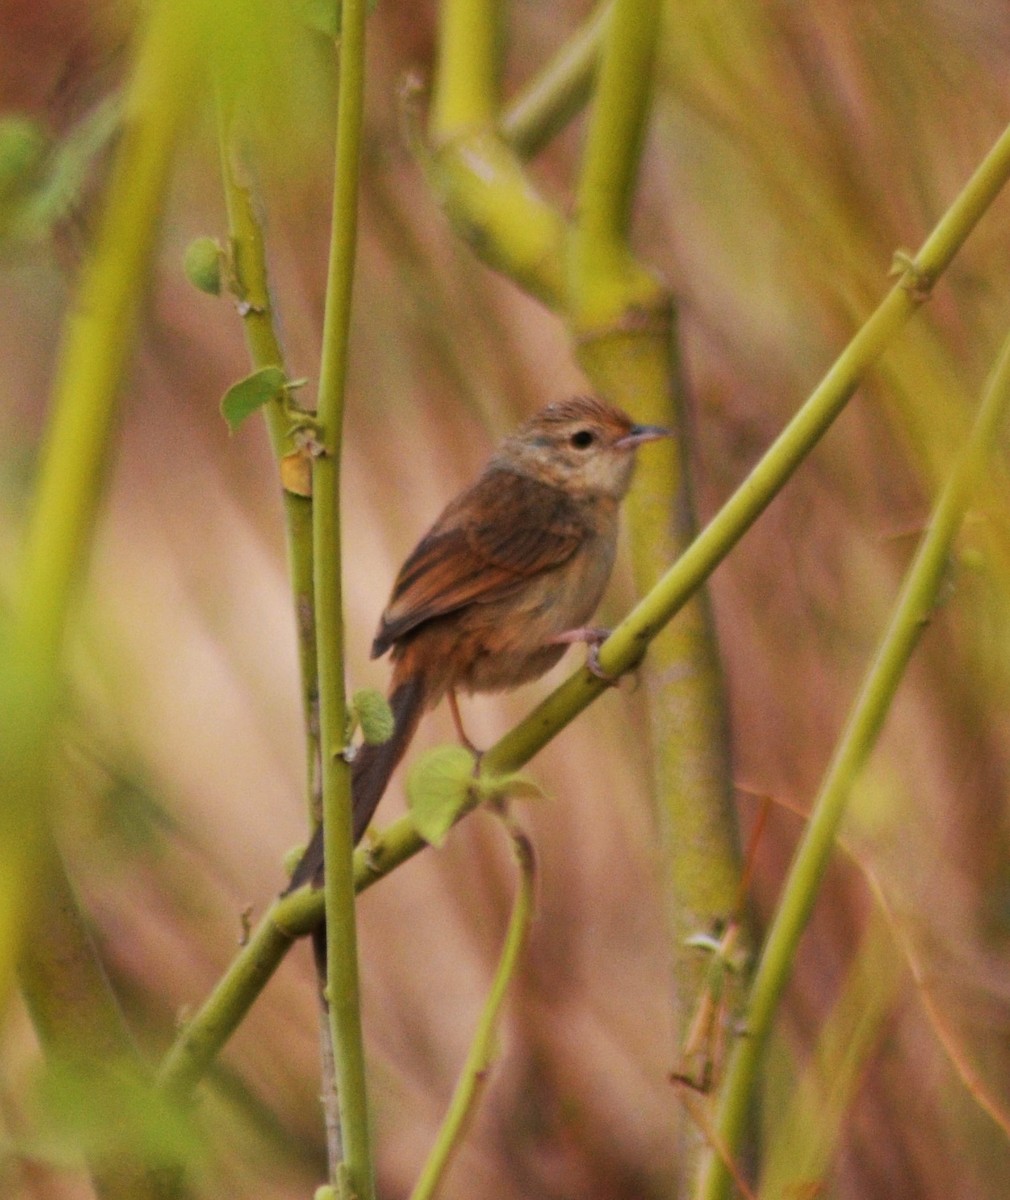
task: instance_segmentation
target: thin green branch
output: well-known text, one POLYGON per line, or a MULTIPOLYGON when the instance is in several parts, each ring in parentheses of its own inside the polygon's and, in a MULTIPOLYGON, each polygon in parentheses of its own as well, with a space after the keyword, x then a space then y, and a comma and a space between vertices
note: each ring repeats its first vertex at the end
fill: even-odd
MULTIPOLYGON (((663 624, 672 619, 691 594, 704 582, 779 491, 846 402, 862 377, 924 297, 912 286, 917 274, 913 264, 869 319, 774 444, 687 551, 622 622, 599 650, 603 671, 614 676, 634 668, 663 624)), ((518 770, 607 687, 586 668, 580 668, 483 756, 492 775, 518 770)), ((235 960, 207 1002, 180 1037, 166 1061, 161 1077, 169 1085, 177 1074, 193 1084, 244 1015, 259 991, 237 988, 230 1007, 219 1001, 234 976, 249 972, 248 947, 235 960), (213 1025, 215 1034, 208 1038, 205 1022, 213 1025)), ((914 263, 926 265, 936 278, 945 268, 1010 174, 1010 128, 1000 138, 923 247, 914 263)), ((318 892, 305 888, 272 904, 254 940, 271 946, 270 958, 262 963, 260 975, 274 970, 291 940, 312 931, 322 918, 323 902, 318 892), (263 931, 276 925, 273 935, 263 931)), ((426 846, 407 816, 390 825, 374 842, 355 851, 353 884, 358 892, 380 880, 426 846)))
POLYGON ((584 25, 569 38, 545 67, 522 88, 503 109, 498 124, 500 134, 521 159, 530 160, 586 105, 591 94, 599 63, 601 45, 613 7, 613 0, 603 0, 584 25))
MULTIPOLYGON (((756 970, 746 1010, 746 1036, 738 1039, 729 1063, 720 1097, 716 1131, 731 1156, 739 1151, 753 1098, 758 1072, 778 1005, 790 975, 798 943, 807 923, 833 850, 835 837, 855 781, 873 749, 917 641, 930 619, 947 567, 952 542, 960 526, 972 488, 979 479, 1010 405, 1010 340, 1008 336, 986 390, 975 425, 945 485, 919 549, 908 572, 879 649, 857 697, 813 805, 812 812, 788 876, 756 970)), ((710 1156, 697 1188, 699 1200, 723 1200, 730 1194, 731 1178, 721 1158, 710 1156)))
MULTIPOLYGON (((290 378, 276 329, 268 276, 264 238, 248 164, 244 160, 244 147, 236 127, 232 105, 223 98, 224 84, 218 86, 218 126, 221 163, 229 228, 230 266, 249 353, 255 368, 278 366, 290 378)), ((289 571, 296 617, 302 705, 306 739, 307 804, 311 819, 319 821, 319 807, 316 783, 319 759, 318 681, 313 586, 312 498, 283 489, 283 499, 289 571)), ((290 435, 292 416, 281 397, 268 402, 264 412, 273 451, 279 463, 294 450, 290 435)))
MULTIPOLYGON (((291 933, 277 913, 282 903, 278 901, 251 935, 195 1018, 185 1025, 159 1068, 156 1084, 165 1092, 180 1099, 187 1098, 214 1058, 249 1010, 253 999, 260 993, 287 951, 300 934, 291 933)), ((315 926, 321 920, 323 903, 322 893, 313 892, 315 926)))
POLYGON ((330 1162, 334 1184, 346 1177, 357 1200, 372 1200, 374 1189, 360 1005, 353 875, 352 804, 349 767, 344 755, 347 735, 341 571, 340 478, 343 415, 357 228, 358 191, 363 109, 366 0, 342 0, 339 52, 339 84, 332 219, 318 404, 320 452, 313 467, 313 536, 320 706, 322 807, 325 866, 326 958, 326 995, 336 1074, 344 1163, 330 1162))
POLYGON ((506 993, 524 947, 534 913, 535 859, 532 846, 526 835, 516 827, 509 828, 520 872, 519 885, 512 911, 500 960, 468 1053, 448 1109, 436 1140, 409 1200, 429 1200, 434 1196, 451 1159, 463 1136, 496 1055, 497 1024, 506 993))
MULTIPOLYGON (((246 158, 247 148, 236 119, 234 99, 225 97, 226 85, 220 82, 217 91, 218 142, 229 230, 229 266, 232 274, 231 285, 237 299, 251 361, 258 368, 273 366, 285 367, 283 351, 277 334, 268 277, 264 237, 251 177, 251 168, 246 158)), ((266 404, 265 413, 273 450, 278 460, 291 449, 288 429, 290 418, 281 399, 277 398, 266 404)))

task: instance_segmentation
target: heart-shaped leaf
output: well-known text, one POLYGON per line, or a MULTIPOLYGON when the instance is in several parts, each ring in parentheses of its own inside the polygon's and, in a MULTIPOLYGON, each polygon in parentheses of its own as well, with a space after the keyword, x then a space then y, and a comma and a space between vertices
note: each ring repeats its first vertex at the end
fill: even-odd
POLYGON ((444 746, 436 748, 422 756, 414 765, 408 775, 406 787, 411 816, 414 826, 425 840, 436 847, 442 844, 448 831, 470 803, 470 795, 474 782, 473 771, 475 760, 471 752, 460 746, 444 746))

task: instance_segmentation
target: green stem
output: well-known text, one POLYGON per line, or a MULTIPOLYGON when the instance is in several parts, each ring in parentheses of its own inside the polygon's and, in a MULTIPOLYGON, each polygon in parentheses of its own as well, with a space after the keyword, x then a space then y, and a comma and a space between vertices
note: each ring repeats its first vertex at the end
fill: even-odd
MULTIPOLYGON (((65 327, 31 517, 26 532, 14 612, 0 675, 0 839, 4 849, 4 881, 0 902, 0 979, 5 989, 19 942, 26 898, 38 929, 20 948, 19 971, 22 989, 46 1053, 98 1076, 113 1063, 137 1065, 135 1049, 46 826, 51 767, 58 719, 64 642, 95 531, 122 384, 150 274, 178 136, 195 93, 192 33, 171 4, 159 3, 149 15, 123 106, 123 133, 113 163, 94 246, 82 270, 76 300, 65 327)), ((105 1198, 154 1195, 156 1187, 141 1165, 94 1160, 89 1164, 98 1189, 105 1198)))
POLYGON ((177 136, 192 97, 192 47, 175 26, 170 4, 160 3, 154 9, 123 111, 123 137, 106 192, 107 197, 95 246, 82 271, 78 297, 66 327, 53 390, 53 414, 46 433, 33 508, 25 540, 14 648, 28 642, 38 676, 51 679, 57 674, 67 618, 91 542, 125 365, 132 349, 156 242, 177 136))
POLYGON ((570 317, 579 337, 624 318, 631 305, 649 310, 666 298, 656 280, 637 264, 630 252, 628 236, 632 201, 650 105, 661 5, 660 0, 615 0, 607 25, 577 189, 576 219, 570 242, 571 289, 569 299, 570 317))
POLYGON ((623 249, 627 245, 631 206, 650 105, 661 8, 660 0, 615 0, 608 24, 579 181, 578 216, 587 238, 594 242, 623 249))
POLYGON ((566 282, 564 253, 568 230, 562 213, 537 191, 518 157, 492 128, 475 128, 437 145, 425 162, 428 181, 458 236, 485 262, 552 309, 560 309, 564 303, 566 282))
MULTIPOLYGON (((218 139, 229 231, 229 266, 233 274, 232 287, 237 300, 251 360, 257 368, 275 365, 284 368, 284 356, 276 330, 267 269, 265 243, 255 195, 249 176, 250 168, 245 158, 246 148, 236 119, 234 102, 224 97, 224 85, 219 83, 217 93, 218 139)), ((288 433, 289 417, 280 399, 273 399, 265 408, 268 430, 275 455, 278 459, 291 448, 288 433)))
MULTIPOLYGON (((853 707, 813 805, 812 812, 789 873, 756 970, 746 1010, 746 1035, 737 1040, 723 1083, 717 1117, 717 1132, 727 1152, 735 1156, 741 1145, 758 1078, 758 1072, 778 1005, 790 975, 799 941, 806 926, 834 846, 834 840, 855 781, 873 749, 911 655, 931 615, 946 571, 951 545, 961 523, 970 494, 1010 407, 1010 340, 1008 336, 990 380, 973 429, 950 474, 902 588, 887 629, 853 707)), ((700 1200, 722 1200, 730 1194, 731 1178, 722 1158, 709 1155, 696 1192, 700 1200)))
POLYGON ((74 308, 67 322, 53 390, 52 414, 45 437, 32 511, 25 537, 14 612, 0 683, 0 765, 5 858, 0 921, 0 966, 6 967, 19 905, 26 846, 8 835, 16 825, 29 837, 45 808, 40 799, 46 789, 66 630, 94 535, 122 381, 148 279, 177 136, 192 93, 192 58, 189 40, 178 31, 169 4, 161 3, 152 12, 124 107, 124 131, 111 176, 95 246, 84 267, 74 308))
POLYGON ((6 982, 16 946, 25 885, 44 803, 60 688, 60 672, 65 633, 93 537, 105 476, 120 388, 150 270, 177 134, 193 94, 191 45, 165 4, 158 4, 151 15, 124 106, 124 134, 116 156, 94 248, 84 266, 74 307, 66 325, 53 388, 52 414, 45 436, 35 496, 26 534, 8 643, 0 661, 0 840, 5 847, 4 885, 0 899, 0 978, 6 982))
POLYGON ((439 58, 430 116, 432 135, 438 140, 444 140, 473 128, 490 126, 497 116, 501 33, 501 6, 498 0, 443 0, 439 7, 438 46, 439 58))
MULTIPOLYGON (((255 367, 279 366, 290 379, 276 331, 262 228, 242 144, 236 128, 233 106, 222 97, 223 85, 218 86, 218 130, 223 183, 228 216, 230 260, 250 357, 255 367)), ((316 780, 319 760, 318 679, 313 588, 312 499, 283 489, 283 499, 289 570, 296 616, 302 704, 306 739, 306 774, 309 815, 314 822, 319 820, 316 780)), ((279 398, 269 402, 264 411, 272 448, 278 461, 293 450, 290 437, 291 414, 279 398)))
POLYGON ((322 805, 324 845, 327 967, 326 988, 345 1164, 330 1163, 334 1183, 346 1173, 357 1200, 372 1200, 374 1190, 360 1006, 353 875, 352 804, 349 768, 344 756, 347 735, 341 571, 341 541, 339 495, 343 413, 357 227, 358 190, 363 102, 366 0, 343 0, 340 44, 338 104, 332 222, 318 402, 321 454, 315 459, 313 473, 313 532, 320 705, 322 805))
MULTIPOLYGON (((187 1097, 241 1022, 294 941, 317 930, 324 917, 325 898, 321 890, 306 888, 276 899, 192 1020, 182 1029, 162 1062, 157 1075, 158 1086, 179 1098, 187 1097)), ((358 848, 353 857, 354 891, 361 893, 418 852, 425 845, 406 816, 386 830, 381 838, 366 848, 358 848)))
POLYGON ((501 135, 521 159, 528 160, 535 156, 585 105, 591 94, 599 63, 601 45, 613 7, 613 0, 604 0, 581 28, 576 31, 549 62, 503 109, 498 124, 501 135))
POLYGON ((430 148, 419 149, 430 185, 459 236, 486 262, 554 308, 563 302, 565 284, 563 250, 567 230, 561 213, 539 194, 523 170, 520 158, 495 130, 498 104, 497 78, 500 64, 500 6, 496 0, 446 0, 440 7, 439 59, 435 77, 429 121, 430 148))
MULTIPOLYGON (((616 0, 606 26, 578 187, 577 215, 570 242, 569 315, 580 363, 599 392, 630 410, 637 420, 669 426, 673 436, 644 455, 625 509, 636 592, 647 596, 664 570, 681 556, 698 533, 691 481, 686 392, 672 296, 666 287, 636 260, 630 242, 630 212, 650 110, 654 62, 662 11, 660 3, 616 0)), ((733 799, 726 700, 714 627, 706 595, 700 587, 655 641, 643 676, 648 722, 648 754, 659 841, 657 862, 664 882, 674 1002, 672 1016, 682 1038, 687 1036, 693 998, 705 987, 705 963, 684 945, 691 933, 715 927, 735 910, 740 868, 738 827, 733 799)), ((681 1181, 693 1180, 704 1144, 694 1125, 681 1121, 673 1154, 681 1181)))
MULTIPOLYGON (((221 1048, 247 1013, 252 1001, 261 991, 296 938, 276 915, 281 903, 277 902, 249 938, 196 1016, 182 1030, 160 1066, 157 1077, 158 1086, 167 1093, 182 1100, 188 1097, 221 1048)), ((315 926, 321 920, 323 901, 321 893, 313 892, 315 926)))
POLYGON ((519 884, 500 960, 465 1062, 437 1138, 409 1200, 429 1200, 435 1194, 451 1158, 463 1135, 496 1054, 497 1024, 506 993, 525 944, 534 912, 535 862, 532 846, 524 833, 512 828, 511 834, 520 872, 519 884))

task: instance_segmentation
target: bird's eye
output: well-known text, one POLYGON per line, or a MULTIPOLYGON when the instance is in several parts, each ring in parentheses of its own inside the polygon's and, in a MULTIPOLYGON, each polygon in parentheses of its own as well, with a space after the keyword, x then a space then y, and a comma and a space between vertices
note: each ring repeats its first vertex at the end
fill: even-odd
POLYGON ((588 429, 580 429, 573 433, 569 440, 572 447, 580 450, 585 449, 592 445, 596 439, 594 432, 588 429))

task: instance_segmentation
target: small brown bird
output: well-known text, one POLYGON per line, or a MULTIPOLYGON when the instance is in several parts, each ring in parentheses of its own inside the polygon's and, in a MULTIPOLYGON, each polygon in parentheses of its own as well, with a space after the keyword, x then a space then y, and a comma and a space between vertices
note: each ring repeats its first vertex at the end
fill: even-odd
MULTIPOLYGON (((471 693, 506 690, 539 677, 556 663, 572 641, 599 642, 602 632, 586 627, 606 586, 615 557, 619 505, 630 485, 638 445, 669 435, 666 429, 633 423, 628 415, 596 398, 580 396, 546 406, 503 442, 476 482, 449 504, 400 569, 371 649, 373 659, 391 650, 393 670, 389 699, 395 722, 392 738, 381 745, 362 745, 352 767, 353 833, 355 844, 363 836, 391 774, 405 752, 423 712, 447 695, 457 729, 465 742, 455 697, 457 688, 471 693)), ((289 892, 309 880, 320 881, 323 862, 321 830, 317 830, 291 877, 289 892)))

